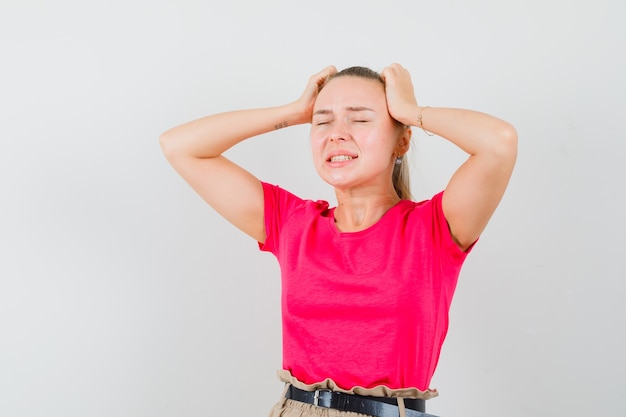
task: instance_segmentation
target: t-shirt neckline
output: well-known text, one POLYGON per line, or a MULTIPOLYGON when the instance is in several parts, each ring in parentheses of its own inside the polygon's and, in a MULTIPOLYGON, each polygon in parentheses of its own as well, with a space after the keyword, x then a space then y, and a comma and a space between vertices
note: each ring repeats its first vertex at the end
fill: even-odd
POLYGON ((352 232, 348 232, 340 231, 337 227, 335 223, 335 218, 334 214, 337 207, 332 207, 329 211, 328 221, 327 223, 330 229, 336 236, 345 237, 355 237, 360 236, 371 233, 380 227, 381 224, 384 223, 387 218, 391 217, 390 213, 395 210, 410 200, 400 200, 392 206, 383 214, 379 220, 370 226, 362 230, 352 232))

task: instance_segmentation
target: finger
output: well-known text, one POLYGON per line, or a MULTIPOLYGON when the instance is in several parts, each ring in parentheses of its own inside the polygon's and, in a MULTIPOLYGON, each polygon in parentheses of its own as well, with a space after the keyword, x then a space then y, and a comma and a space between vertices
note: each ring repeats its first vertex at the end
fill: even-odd
POLYGON ((381 77, 386 83, 388 82, 392 82, 397 79, 400 75, 400 70, 401 72, 402 68, 399 64, 393 63, 386 67, 385 67, 381 73, 381 77))
POLYGON ((380 76, 383 82, 386 82, 386 78, 387 70, 388 67, 386 67, 380 72, 380 76))
POLYGON ((328 72, 328 76, 333 75, 337 73, 337 68, 333 65, 331 65, 327 67, 322 71, 328 72))
POLYGON ((318 90, 322 88, 331 76, 337 73, 336 67, 331 65, 325 68, 321 71, 313 76, 312 75, 312 80, 315 86, 318 90))
POLYGON ((319 73, 317 74, 322 81, 325 82, 328 78, 337 73, 337 71, 336 67, 331 65, 325 68, 319 73))
POLYGON ((333 66, 328 66, 312 76, 312 78, 316 79, 325 78, 332 75, 337 72, 336 68, 333 66))
POLYGON ((388 77, 392 76, 393 69, 391 67, 391 65, 386 67, 381 71, 381 78, 382 78, 384 82, 388 77))

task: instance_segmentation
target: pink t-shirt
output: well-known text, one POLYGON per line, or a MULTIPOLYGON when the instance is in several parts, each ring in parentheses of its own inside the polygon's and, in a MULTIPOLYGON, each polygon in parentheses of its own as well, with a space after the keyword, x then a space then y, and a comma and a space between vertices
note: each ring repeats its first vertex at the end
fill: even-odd
POLYGON ((388 210, 377 223, 363 231, 348 233, 339 232, 334 224, 334 209, 325 201, 304 200, 276 186, 263 183, 265 198, 265 222, 267 239, 260 249, 274 253, 282 271, 283 368, 305 384, 313 384, 330 378, 341 388, 386 386, 393 389, 408 388, 428 389, 448 327, 448 312, 462 264, 468 252, 461 251, 452 238, 442 211, 442 192, 421 203, 403 200, 388 210))

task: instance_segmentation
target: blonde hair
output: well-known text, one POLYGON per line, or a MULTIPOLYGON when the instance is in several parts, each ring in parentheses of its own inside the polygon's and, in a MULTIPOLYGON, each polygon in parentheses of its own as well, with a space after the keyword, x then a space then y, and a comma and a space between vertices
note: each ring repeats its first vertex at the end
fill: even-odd
POLYGON ((412 200, 412 197, 410 189, 410 175, 406 153, 399 158, 401 162, 400 164, 395 164, 392 175, 392 180, 394 188, 399 197, 404 200, 412 200))

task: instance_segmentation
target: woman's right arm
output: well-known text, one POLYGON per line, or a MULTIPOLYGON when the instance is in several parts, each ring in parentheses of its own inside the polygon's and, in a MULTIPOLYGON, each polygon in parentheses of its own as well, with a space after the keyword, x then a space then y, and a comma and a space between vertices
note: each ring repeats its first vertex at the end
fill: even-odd
POLYGON ((259 180, 244 169, 222 156, 225 151, 243 140, 284 127, 310 122, 312 110, 319 86, 335 71, 333 67, 329 67, 311 77, 303 94, 297 101, 287 105, 276 107, 228 112, 205 117, 176 127, 163 133, 160 138, 161 147, 167 159, 175 169, 210 206, 231 223, 244 232, 260 242, 265 242, 264 209, 264 199, 262 186, 259 180))

